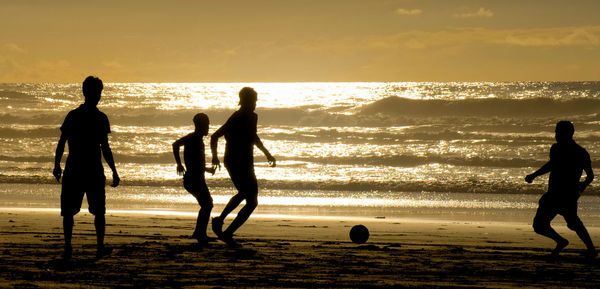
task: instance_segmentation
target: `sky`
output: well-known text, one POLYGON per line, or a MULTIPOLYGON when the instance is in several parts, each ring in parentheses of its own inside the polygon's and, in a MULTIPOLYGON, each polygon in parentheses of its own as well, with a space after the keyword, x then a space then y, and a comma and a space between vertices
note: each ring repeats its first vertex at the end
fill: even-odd
POLYGON ((0 82, 79 82, 88 75, 97 75, 106 82, 281 82, 360 81, 594 81, 600 78, 600 1, 512 0, 441 0, 437 1, 385 0, 301 0, 157 1, 153 0, 97 1, 62 0, 47 1, 17 0, 0 0, 0 82))

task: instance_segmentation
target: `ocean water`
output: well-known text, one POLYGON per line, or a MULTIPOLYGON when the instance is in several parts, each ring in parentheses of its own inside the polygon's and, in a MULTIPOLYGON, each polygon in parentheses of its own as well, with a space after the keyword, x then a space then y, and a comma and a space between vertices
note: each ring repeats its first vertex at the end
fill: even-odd
MULTIPOLYGON (((311 214, 327 214, 343 208, 346 213, 360 211, 375 215, 409 213, 413 210, 446 208, 492 210, 534 210, 538 196, 545 191, 547 178, 542 176, 532 184, 524 183, 523 178, 548 160, 549 149, 554 141, 554 126, 558 120, 571 120, 576 127, 575 140, 589 151, 594 165, 600 156, 600 82, 539 82, 411 83, 143 83, 106 83, 99 108, 109 116, 112 132, 109 139, 123 184, 108 195, 114 206, 122 208, 195 208, 195 200, 182 189, 181 179, 176 173, 171 147, 172 142, 193 130, 192 117, 199 112, 207 113, 211 121, 209 134, 215 131, 238 106, 238 91, 244 86, 254 87, 257 92, 258 135, 277 160, 277 167, 269 168, 261 152, 255 149, 255 166, 260 188, 259 206, 311 214)), ((60 125, 68 112, 82 103, 81 84, 0 84, 0 137, 3 141, 0 156, 0 206, 57 207, 59 188, 51 174, 60 125)), ((234 191, 226 171, 222 169, 213 176, 207 175, 207 182, 217 204, 221 206, 234 191)), ((583 212, 600 216, 600 187, 592 183, 583 202, 583 212)), ((211 160, 207 136, 205 140, 208 164, 211 160)), ((223 139, 219 146, 221 160, 224 148, 223 139)))

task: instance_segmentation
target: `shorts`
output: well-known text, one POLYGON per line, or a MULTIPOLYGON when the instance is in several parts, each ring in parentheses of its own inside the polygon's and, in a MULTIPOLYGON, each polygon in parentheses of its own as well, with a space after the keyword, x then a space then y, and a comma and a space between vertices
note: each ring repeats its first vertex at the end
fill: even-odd
POLYGON ((65 175, 62 180, 61 203, 61 216, 74 216, 80 211, 84 195, 85 193, 87 195, 88 207, 90 213, 94 215, 104 215, 106 211, 105 205, 106 201, 105 190, 105 183, 106 179, 103 175, 95 178, 89 178, 65 175))
POLYGON ((568 197, 558 196, 546 193, 540 198, 539 202, 539 206, 536 214, 536 218, 541 219, 546 219, 551 220, 557 215, 561 215, 566 218, 572 217, 576 217, 577 215, 578 200, 579 196, 568 197))
POLYGON ((248 197, 256 197, 258 194, 258 189, 257 180, 255 175, 253 166, 229 166, 225 164, 227 170, 234 185, 240 194, 245 195, 248 197))
POLYGON ((196 198, 198 202, 201 206, 206 205, 212 205, 212 198, 209 191, 203 176, 198 176, 186 172, 183 178, 183 184, 185 189, 196 198))

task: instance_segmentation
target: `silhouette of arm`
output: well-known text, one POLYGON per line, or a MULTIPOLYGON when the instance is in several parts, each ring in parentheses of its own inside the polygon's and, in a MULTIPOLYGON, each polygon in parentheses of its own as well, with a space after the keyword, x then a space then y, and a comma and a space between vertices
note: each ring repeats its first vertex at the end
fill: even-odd
POLYGON ((53 174, 57 181, 60 182, 60 180, 62 173, 61 165, 61 161, 64 151, 65 146, 67 139, 66 135, 62 132, 59 141, 57 145, 55 156, 55 163, 54 167, 53 174))
POLYGON ((225 133, 227 122, 211 135, 210 145, 211 149, 212 159, 212 167, 213 171, 218 168, 220 168, 220 162, 218 158, 218 139, 224 135, 225 133))
POLYGON ((104 137, 101 143, 101 148, 103 156, 113 173, 113 182, 111 185, 112 187, 116 187, 119 185, 120 181, 115 165, 113 155, 108 142, 108 138, 107 134, 104 134, 104 137))
POLYGON ((537 177, 545 174, 550 172, 551 170, 551 161, 549 161, 545 164, 539 169, 533 173, 525 177, 526 182, 531 183, 537 177))
POLYGON ((594 178, 594 174, 591 166, 591 162, 589 162, 584 168, 585 173, 586 171, 586 177, 584 181, 580 183, 580 188, 579 186, 580 193, 584 191, 587 187, 593 180, 594 178))
POLYGON ((276 160, 264 146, 264 145, 258 136, 257 134, 254 141, 254 143, 256 146, 258 148, 264 153, 267 158, 269 165, 269 166, 274 167, 276 166, 276 160))
POLYGON ((189 137, 189 135, 187 135, 183 137, 176 141, 172 144, 174 157, 176 161, 177 165, 177 171, 178 175, 182 175, 185 173, 185 169, 183 165, 182 164, 180 156, 180 147, 183 146, 186 141, 189 137))
POLYGON ((213 176, 215 173, 216 169, 212 167, 205 167, 205 172, 208 172, 212 174, 213 176))

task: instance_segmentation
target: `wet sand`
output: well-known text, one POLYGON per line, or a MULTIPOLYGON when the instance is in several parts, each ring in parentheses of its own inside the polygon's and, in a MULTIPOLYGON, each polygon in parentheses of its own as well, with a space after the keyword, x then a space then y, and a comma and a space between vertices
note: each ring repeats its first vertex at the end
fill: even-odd
MULTIPOLYGON (((60 259, 63 242, 59 212, 51 210, 5 209, 0 214, 0 287, 36 288, 61 287, 137 287, 195 287, 218 288, 245 287, 302 288, 390 288, 418 287, 439 288, 449 287, 498 288, 516 287, 563 288, 568 287, 593 288, 600 282, 600 262, 587 260, 580 256, 584 247, 574 234, 560 223, 556 229, 572 242, 558 259, 548 258, 552 242, 536 235, 528 224, 492 222, 372 218, 317 218, 282 216, 254 216, 239 230, 236 238, 242 243, 242 248, 230 248, 219 242, 212 243, 210 247, 199 247, 190 237, 196 219, 188 215, 153 214, 114 212, 107 214, 107 243, 114 249, 112 254, 100 260, 95 260, 95 236, 92 216, 87 213, 77 214, 73 243, 73 259, 67 263, 60 259), (367 243, 361 245, 352 243, 348 236, 349 229, 356 224, 366 225, 372 233, 367 243)), ((600 236, 600 228, 589 228, 592 238, 600 236)))

